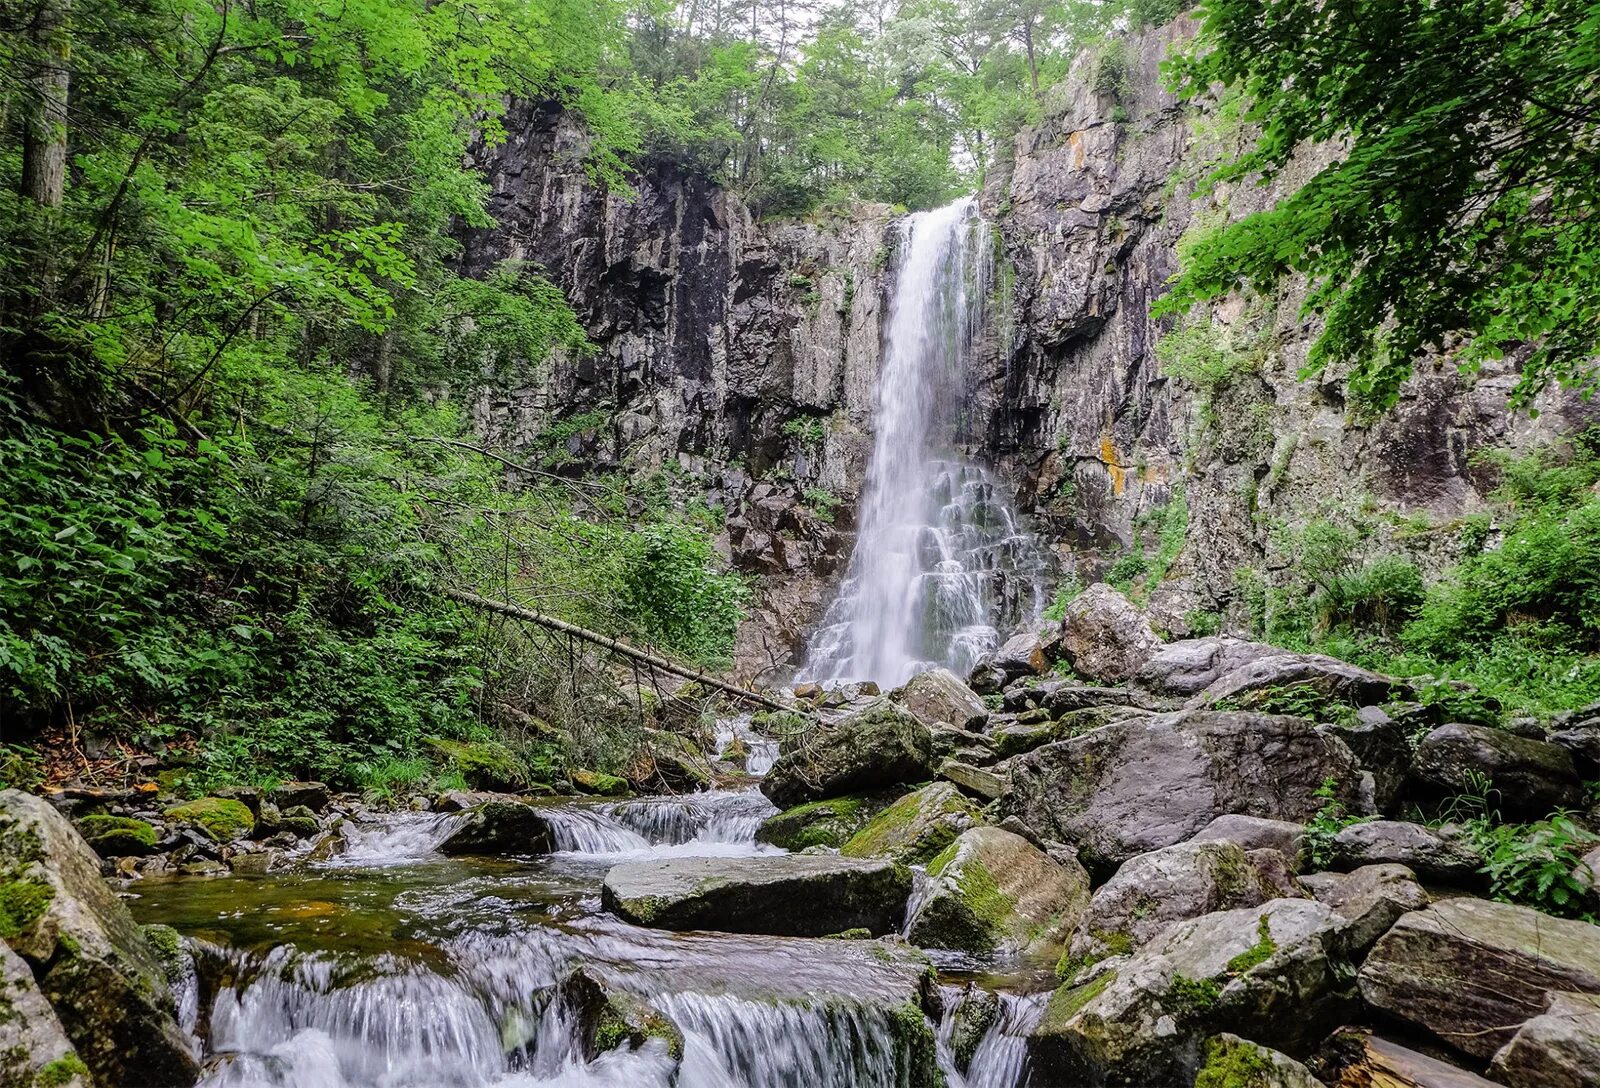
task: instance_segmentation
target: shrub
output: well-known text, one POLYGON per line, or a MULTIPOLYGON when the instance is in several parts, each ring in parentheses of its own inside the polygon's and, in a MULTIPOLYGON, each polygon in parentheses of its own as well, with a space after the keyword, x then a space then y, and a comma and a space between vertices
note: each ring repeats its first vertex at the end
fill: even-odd
POLYGON ((1334 840, 1338 833, 1347 827, 1373 819, 1373 817, 1356 817, 1349 814, 1342 802, 1337 800, 1337 781, 1329 777, 1314 794, 1325 802, 1307 824, 1302 843, 1302 855, 1307 865, 1314 870, 1325 869, 1334 862, 1334 840))
POLYGON ((1588 918, 1585 885, 1575 872, 1585 852, 1593 848, 1600 838, 1578 826, 1571 818, 1559 812, 1538 823, 1523 825, 1492 825, 1486 820, 1475 821, 1467 826, 1486 862, 1482 871, 1490 878, 1491 894, 1501 900, 1525 904, 1554 915, 1588 918))
POLYGON ((1389 556, 1378 560, 1354 573, 1332 575, 1313 601, 1320 629, 1326 631, 1340 626, 1392 636, 1416 615, 1426 596, 1421 573, 1410 560, 1397 556, 1389 556))

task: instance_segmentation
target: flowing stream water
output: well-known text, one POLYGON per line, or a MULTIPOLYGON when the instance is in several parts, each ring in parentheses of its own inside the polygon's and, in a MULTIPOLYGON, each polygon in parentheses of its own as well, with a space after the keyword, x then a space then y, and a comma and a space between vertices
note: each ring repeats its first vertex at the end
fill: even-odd
POLYGON ((1000 632, 1036 615, 1042 608, 1042 556, 1032 537, 1022 529, 1004 490, 984 467, 960 452, 961 429, 972 392, 969 370, 983 326, 993 255, 992 236, 971 197, 939 209, 910 215, 900 222, 896 278, 883 339, 883 358, 874 411, 874 445, 858 517, 859 535, 842 585, 811 640, 806 662, 796 679, 811 681, 874 681, 886 688, 900 685, 918 671, 943 664, 962 676, 999 641, 1000 632))
MULTIPOLYGON (((629 859, 704 856, 735 858, 782 852, 754 839, 761 821, 776 811, 748 777, 739 787, 682 796, 552 802, 545 808, 556 830, 556 853, 514 858, 449 858, 438 852, 460 814, 395 813, 348 822, 339 856, 269 874, 143 879, 130 904, 140 922, 171 924, 183 934, 193 963, 178 991, 183 1022, 206 1061, 205 1088, 669 1088, 914 1088, 942 1076, 949 1088, 1019 1088, 1027 1079, 1025 1036, 1042 1012, 1042 996, 995 992, 995 980, 1046 991, 1048 974, 985 975, 994 968, 947 959, 934 1002, 925 958, 878 941, 663 932, 625 924, 601 908, 600 886, 610 866, 629 859), (682 1031, 681 1055, 660 1039, 599 1051, 584 1007, 597 987, 640 999, 682 1031), (929 1007, 937 1013, 920 1037, 937 1039, 934 1055, 904 1025, 929 1007)), ((905 220, 879 400, 877 443, 864 502, 861 536, 843 589, 812 645, 809 675, 897 683, 933 663, 964 669, 995 643, 998 629, 1039 608, 1034 547, 988 473, 956 452, 957 409, 986 284, 989 239, 971 200, 905 220)), ((716 751, 739 750, 750 776, 763 775, 777 756, 777 744, 753 731, 748 716, 719 722, 716 751)))

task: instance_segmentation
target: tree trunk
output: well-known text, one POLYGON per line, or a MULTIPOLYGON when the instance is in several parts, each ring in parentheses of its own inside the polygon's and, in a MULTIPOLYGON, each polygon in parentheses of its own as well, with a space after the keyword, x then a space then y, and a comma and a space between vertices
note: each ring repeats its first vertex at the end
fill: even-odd
POLYGON ((58 209, 64 201, 67 154, 67 108, 70 79, 70 0, 41 0, 28 34, 33 55, 27 80, 29 99, 24 120, 21 196, 42 208, 58 209))

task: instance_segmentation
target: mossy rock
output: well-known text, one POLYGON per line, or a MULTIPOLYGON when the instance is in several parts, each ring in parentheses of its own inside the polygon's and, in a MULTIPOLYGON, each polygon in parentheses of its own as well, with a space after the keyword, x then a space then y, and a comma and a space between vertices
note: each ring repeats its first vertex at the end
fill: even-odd
POLYGON ((457 771, 470 789, 494 792, 514 792, 531 786, 534 778, 526 762, 503 743, 496 741, 463 741, 435 738, 427 742, 444 756, 451 769, 457 771))
POLYGON ((148 924, 140 927, 140 931, 159 964, 168 983, 175 985, 183 978, 186 966, 186 954, 183 948, 181 935, 173 927, 162 924, 148 924))
POLYGON ((232 842, 250 835, 255 826, 255 818, 241 801, 214 797, 207 797, 166 809, 164 814, 170 820, 184 823, 198 828, 214 841, 222 843, 232 842))
POLYGON ((44 913, 53 899, 54 892, 51 886, 41 881, 23 878, 0 881, 0 939, 12 940, 28 930, 44 913))
POLYGON ((1304 1065, 1278 1052, 1227 1033, 1208 1039, 1204 1056, 1204 1063, 1196 1074, 1194 1088, 1320 1088, 1320 1083, 1304 1065))
POLYGON ((577 1016, 584 1055, 591 1062, 598 1055, 624 1046, 634 1051, 652 1039, 664 1039, 669 1056, 680 1061, 684 1050, 684 1037, 678 1025, 658 1009, 639 996, 611 985, 581 967, 564 981, 562 988, 562 998, 577 1016))
POLYGON ((155 828, 144 821, 133 818, 107 815, 88 815, 77 821, 77 828, 92 848, 102 857, 142 856, 154 852, 158 836, 155 828))
POLYGON ((622 796, 628 794, 630 787, 626 779, 618 776, 585 769, 574 769, 570 775, 573 785, 583 792, 603 796, 622 796))
POLYGON ((908 1001, 889 1010, 888 1017, 895 1042, 903 1048, 907 1061, 908 1082, 911 1088, 943 1088, 945 1078, 938 1065, 936 1035, 920 1005, 908 1001))
POLYGON ((815 846, 839 848, 895 800, 894 793, 873 793, 854 795, 811 802, 790 808, 765 820, 756 833, 757 840, 797 852, 815 846))
POLYGON ((908 864, 926 863, 946 847, 963 831, 981 821, 980 811, 950 783, 936 782, 898 799, 869 822, 839 849, 847 857, 887 856, 908 864))

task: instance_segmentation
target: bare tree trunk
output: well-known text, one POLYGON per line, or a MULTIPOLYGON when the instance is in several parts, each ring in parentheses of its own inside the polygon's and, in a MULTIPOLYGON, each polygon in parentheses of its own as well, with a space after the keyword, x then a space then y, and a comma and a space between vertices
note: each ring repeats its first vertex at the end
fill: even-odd
POLYGON ((42 0, 28 33, 34 56, 28 79, 28 99, 24 121, 21 195, 41 208, 58 209, 64 201, 68 138, 67 108, 70 79, 70 0, 42 0))

